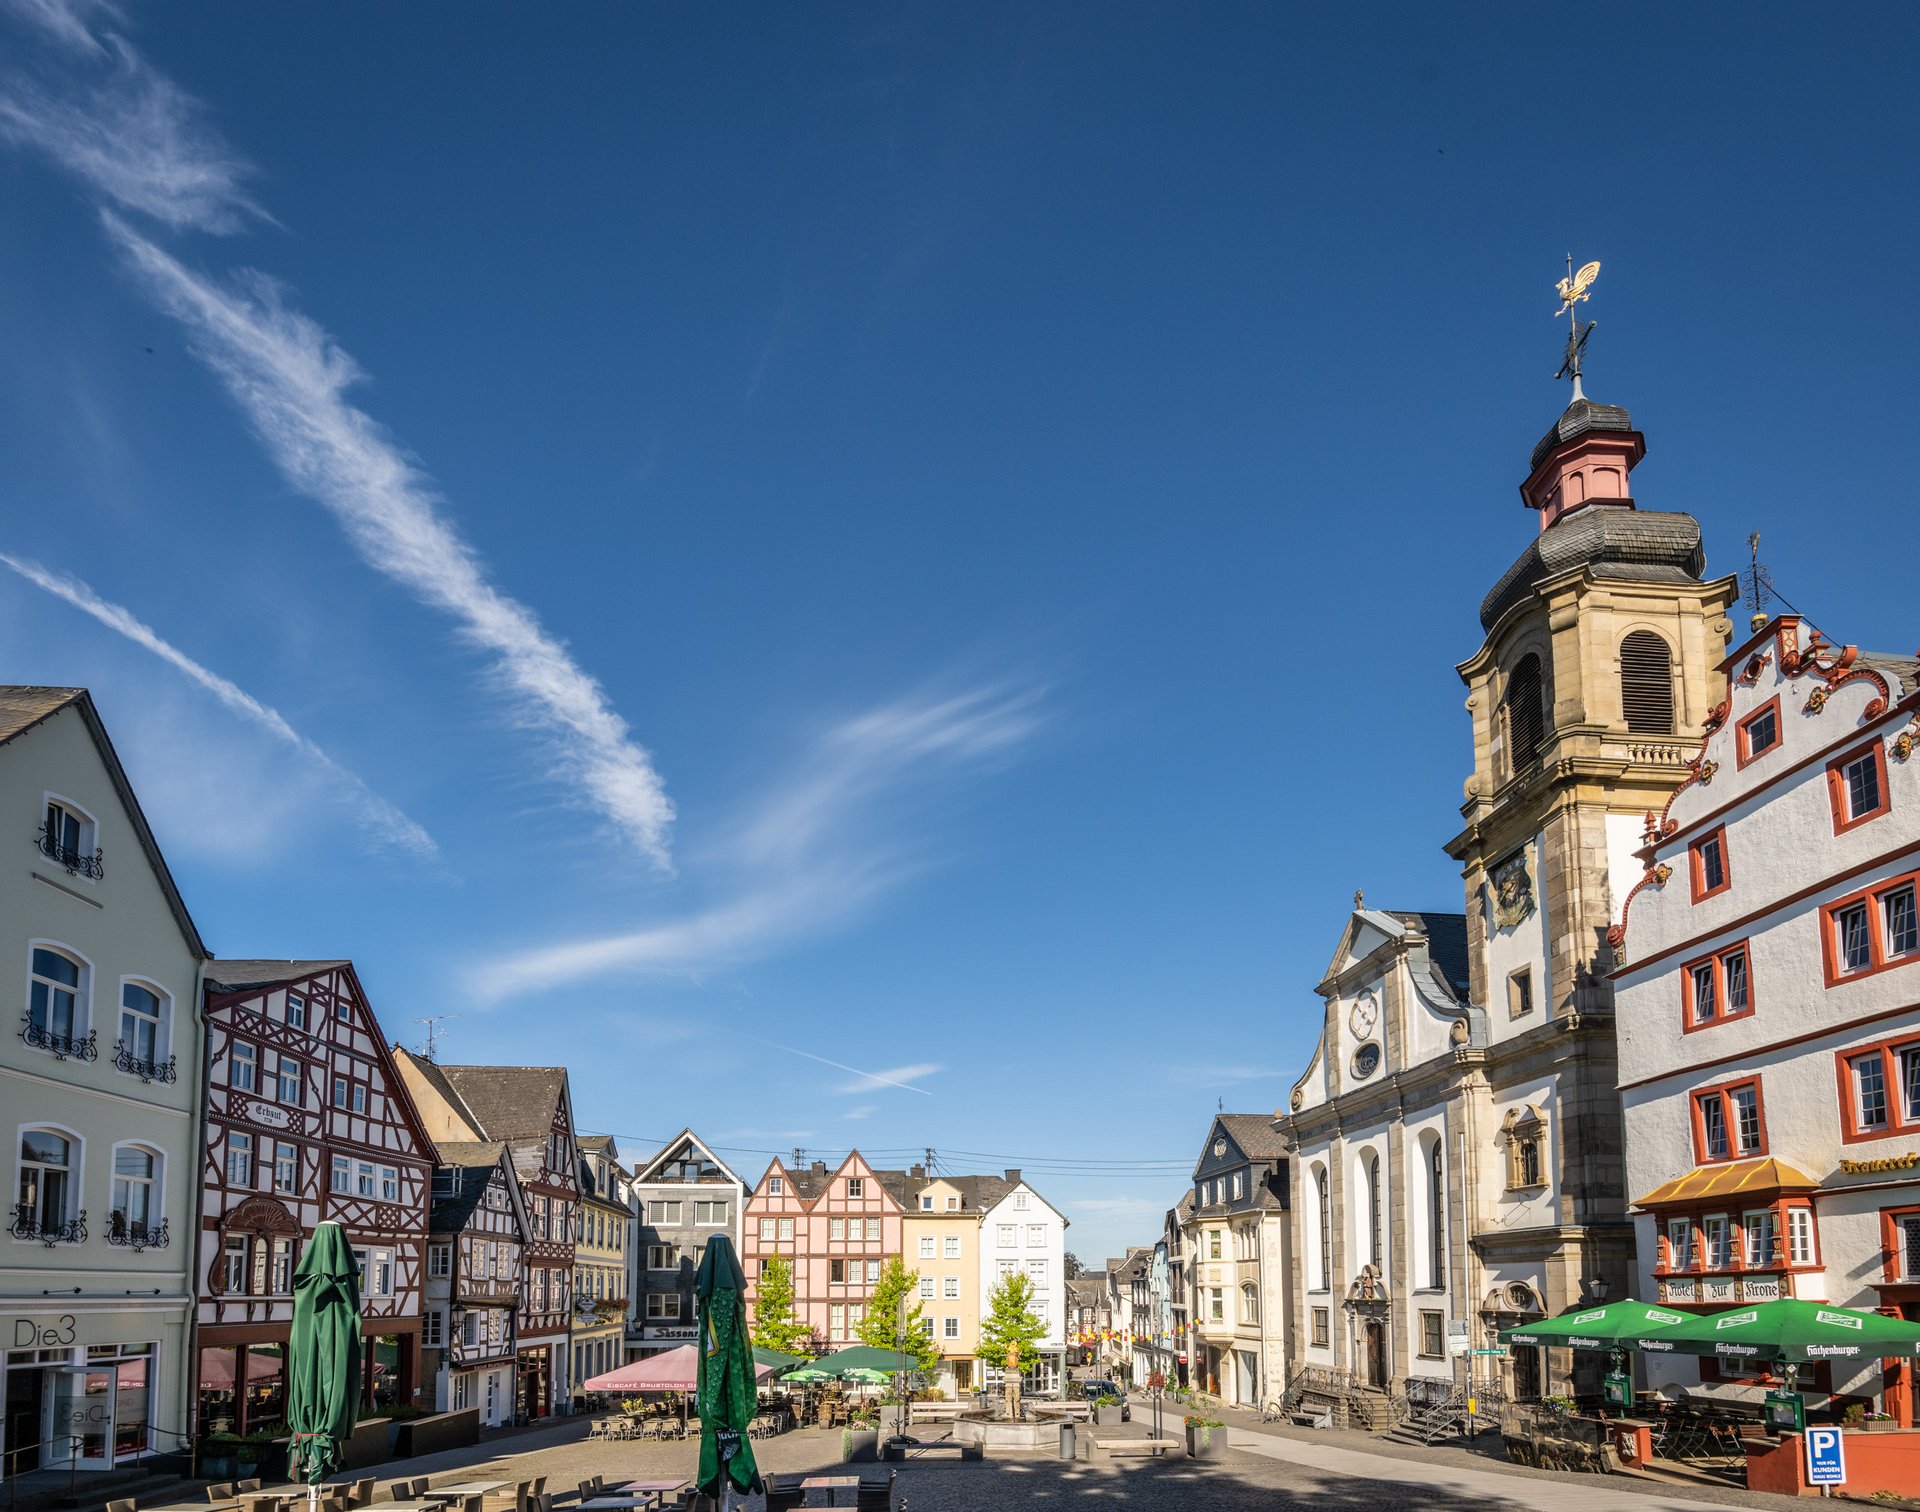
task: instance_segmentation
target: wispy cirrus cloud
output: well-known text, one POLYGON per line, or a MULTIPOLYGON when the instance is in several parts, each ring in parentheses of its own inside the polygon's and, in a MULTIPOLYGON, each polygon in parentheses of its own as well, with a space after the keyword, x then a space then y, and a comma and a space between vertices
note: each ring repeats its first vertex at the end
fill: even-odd
POLYGON ((376 794, 359 776, 337 762, 310 739, 297 731, 280 713, 179 650, 125 608, 100 597, 86 582, 69 574, 57 572, 31 560, 0 551, 0 562, 25 580, 68 603, 169 664, 217 699, 224 707, 278 739, 324 769, 347 800, 368 842, 375 846, 392 846, 422 858, 438 858, 438 847, 426 830, 392 803, 376 794))
POLYGON ((831 1090, 837 1094, 864 1093, 886 1088, 912 1092, 925 1096, 932 1095, 926 1089, 912 1084, 909 1077, 916 1080, 941 1071, 943 1067, 931 1064, 909 1066, 883 1071, 867 1071, 800 1048, 750 1036, 742 1036, 767 1047, 851 1074, 855 1080, 838 1085, 831 1090))
POLYGON ((701 870, 718 876, 718 901, 680 915, 621 931, 538 946, 485 963, 471 974, 470 989, 480 1000, 496 1001, 523 991, 550 989, 597 977, 651 973, 697 973, 751 961, 792 940, 842 926, 932 863, 925 837, 899 818, 910 794, 1009 759, 1042 727, 1039 687, 992 684, 963 692, 898 700, 832 725, 818 736, 802 759, 710 847, 695 858, 701 870))
POLYGON ((669 833, 675 812, 657 772, 599 686, 529 608, 494 585, 478 555, 444 515, 444 502, 426 475, 374 419, 345 396, 362 375, 353 360, 269 278, 248 270, 225 284, 191 270, 130 225, 123 214, 143 215, 173 228, 227 233, 266 215, 245 190, 253 170, 202 119, 198 103, 146 63, 123 38, 90 30, 90 18, 114 15, 108 7, 44 0, 8 0, 14 13, 63 46, 71 64, 53 85, 15 68, 0 79, 0 137, 45 155, 99 198, 109 238, 155 302, 187 329, 193 349, 222 381, 287 481, 331 512, 365 562, 453 620, 463 638, 491 656, 494 681, 513 719, 547 735, 555 775, 659 867, 670 870, 669 833))

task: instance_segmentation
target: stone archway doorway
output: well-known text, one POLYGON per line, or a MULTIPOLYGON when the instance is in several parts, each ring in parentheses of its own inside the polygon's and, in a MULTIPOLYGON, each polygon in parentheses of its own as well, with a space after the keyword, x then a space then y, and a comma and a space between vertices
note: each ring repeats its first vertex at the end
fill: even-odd
POLYGON ((1382 1320, 1372 1319, 1365 1322, 1363 1328, 1366 1378, 1369 1385, 1376 1389, 1385 1390, 1388 1384, 1389 1372, 1385 1327, 1382 1320))

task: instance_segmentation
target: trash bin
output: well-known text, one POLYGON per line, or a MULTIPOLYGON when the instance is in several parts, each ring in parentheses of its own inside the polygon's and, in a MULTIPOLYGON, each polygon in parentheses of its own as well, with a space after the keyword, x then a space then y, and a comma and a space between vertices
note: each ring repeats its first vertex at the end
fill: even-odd
POLYGON ((1074 1460, 1077 1456, 1076 1433, 1075 1424, 1071 1421, 1062 1421, 1059 1426, 1058 1457, 1063 1460, 1074 1460))

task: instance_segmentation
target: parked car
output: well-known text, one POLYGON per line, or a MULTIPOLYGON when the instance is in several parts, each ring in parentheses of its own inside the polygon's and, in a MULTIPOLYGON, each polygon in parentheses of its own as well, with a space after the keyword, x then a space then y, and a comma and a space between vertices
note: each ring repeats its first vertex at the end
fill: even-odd
POLYGON ((1119 1399, 1121 1410, 1121 1421, 1130 1423, 1130 1406, 1124 1388, 1117 1383, 1106 1379, 1090 1379, 1081 1383, 1081 1394, 1085 1400, 1093 1401, 1103 1397, 1114 1397, 1119 1399))

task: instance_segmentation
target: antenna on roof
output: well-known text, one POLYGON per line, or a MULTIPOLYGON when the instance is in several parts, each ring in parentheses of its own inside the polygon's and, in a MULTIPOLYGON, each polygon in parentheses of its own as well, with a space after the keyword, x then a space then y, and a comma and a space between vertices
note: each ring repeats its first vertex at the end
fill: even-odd
POLYGON ((1743 575, 1746 580, 1746 595, 1753 610, 1749 628, 1755 631, 1763 628, 1768 618, 1766 604, 1770 596, 1776 596, 1770 572, 1759 559, 1758 548, 1761 537, 1757 531, 1748 537, 1752 564, 1743 575))
POLYGON ((792 1164, 794 1169, 799 1170, 804 1168, 807 1151, 805 1147, 797 1146, 792 1149, 792 1164))
POLYGON ((430 1061, 436 1059, 439 1038, 441 1033, 437 1026, 441 1023, 454 1019, 458 1015, 446 1014, 417 1017, 413 1021, 426 1026, 426 1034, 422 1054, 430 1061))

